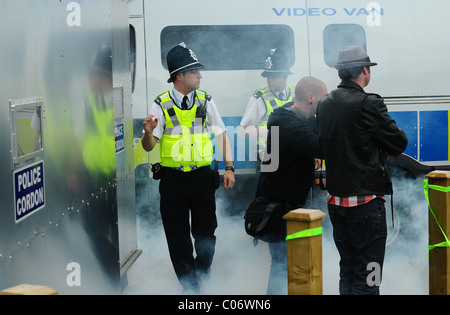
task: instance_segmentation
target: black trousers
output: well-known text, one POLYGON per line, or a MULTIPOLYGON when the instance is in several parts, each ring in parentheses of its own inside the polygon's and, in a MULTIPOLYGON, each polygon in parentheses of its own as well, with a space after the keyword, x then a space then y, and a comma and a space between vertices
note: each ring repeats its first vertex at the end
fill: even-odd
POLYGON ((215 190, 213 186, 213 175, 209 166, 189 172, 182 172, 170 169, 164 168, 159 188, 161 197, 160 202, 160 209, 171 260, 176 274, 181 284, 185 290, 199 291, 199 280, 209 276, 210 269, 215 251, 216 238, 214 234, 217 227, 215 196, 215 190), (194 242, 193 246, 191 238, 191 231, 194 242), (195 247, 195 259, 193 251, 195 247))
POLYGON ((375 295, 379 294, 379 287, 381 283, 383 263, 385 254, 387 233, 386 218, 386 213, 383 199, 377 198, 368 203, 355 207, 349 208, 328 204, 329 215, 333 226, 333 235, 335 243, 340 255, 340 277, 339 290, 341 295, 375 295))

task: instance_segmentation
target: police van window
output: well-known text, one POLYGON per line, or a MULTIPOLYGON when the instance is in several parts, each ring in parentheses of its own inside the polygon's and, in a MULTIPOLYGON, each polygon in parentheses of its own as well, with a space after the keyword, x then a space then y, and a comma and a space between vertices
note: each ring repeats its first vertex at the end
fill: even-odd
POLYGON ((10 100, 11 146, 11 154, 14 167, 19 164, 24 163, 39 156, 43 155, 44 148, 43 143, 43 105, 41 97, 34 97, 15 100, 10 100))
POLYGON ((133 93, 135 89, 136 69, 136 32, 134 26, 130 24, 129 28, 130 30, 130 61, 132 80, 132 91, 133 93))
POLYGON ((273 48, 283 48, 288 54, 290 68, 295 63, 294 36, 294 32, 288 25, 203 25, 201 26, 169 26, 163 29, 161 33, 161 61, 164 68, 167 69, 166 57, 169 50, 180 43, 185 42, 187 46, 195 52, 201 63, 205 65, 207 70, 255 70, 264 69, 264 63, 266 59, 268 51, 273 48))
POLYGON ((328 66, 333 67, 337 62, 339 52, 343 47, 353 45, 362 45, 367 52, 366 41, 366 36, 364 28, 360 25, 356 24, 331 24, 326 26, 323 32, 324 50, 324 55, 325 61, 328 66))

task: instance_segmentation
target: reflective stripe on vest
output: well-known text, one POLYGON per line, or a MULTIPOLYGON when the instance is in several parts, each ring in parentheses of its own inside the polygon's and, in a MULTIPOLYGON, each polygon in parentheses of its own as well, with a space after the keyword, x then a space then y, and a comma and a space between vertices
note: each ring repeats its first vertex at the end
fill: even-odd
POLYGON ((206 106, 207 100, 207 95, 205 91, 197 90, 194 96, 194 104, 190 110, 182 110, 177 106, 171 97, 169 90, 158 97, 158 101, 164 113, 166 120, 166 124, 163 135, 160 140, 160 148, 161 164, 166 167, 176 168, 187 172, 199 167, 207 166, 211 165, 213 154, 213 145, 206 127, 205 117, 199 116, 200 109, 206 106))
MULTIPOLYGON (((262 98, 266 106, 266 113, 264 117, 260 121, 258 124, 258 127, 267 127, 269 117, 273 112, 277 108, 282 106, 290 102, 293 102, 295 97, 295 87, 291 86, 287 86, 289 87, 289 98, 286 100, 279 100, 267 86, 261 89, 256 91, 255 95, 259 94, 262 98)), ((258 144, 260 152, 265 150, 266 144, 266 137, 258 137, 258 144)))
POLYGON ((294 101, 295 92, 295 88, 292 86, 288 86, 289 88, 289 98, 286 100, 279 100, 268 87, 265 87, 257 91, 256 94, 260 94, 266 106, 266 114, 261 120, 258 125, 259 126, 267 126, 267 124, 269 117, 275 109, 284 105, 290 102, 294 101))

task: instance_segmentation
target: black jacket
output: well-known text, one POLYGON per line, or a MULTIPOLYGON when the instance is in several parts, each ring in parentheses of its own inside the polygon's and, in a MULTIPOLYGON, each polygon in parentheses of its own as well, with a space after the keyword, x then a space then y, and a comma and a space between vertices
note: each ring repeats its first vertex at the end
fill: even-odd
POLYGON ((366 93, 357 83, 343 80, 336 90, 332 91, 319 102, 317 114, 320 144, 323 152, 326 165, 327 188, 330 194, 336 196, 350 196, 370 194, 392 194, 392 187, 389 175, 385 167, 386 163, 386 153, 396 157, 405 150, 408 143, 406 135, 389 115, 383 100, 379 95, 366 93))
MULTIPOLYGON (((269 117, 268 126, 269 132, 267 142, 267 150, 272 156, 277 156, 273 149, 272 136, 275 127, 279 128, 279 139, 273 139, 279 142, 279 162, 278 169, 273 172, 261 172, 260 179, 260 185, 258 194, 272 200, 298 206, 299 205, 304 205, 313 182, 315 165, 314 158, 321 158, 321 154, 318 135, 316 130, 316 122, 308 119, 298 110, 289 108, 294 104, 290 102, 274 111, 269 117)), ((275 157, 269 162, 273 163, 275 157)))

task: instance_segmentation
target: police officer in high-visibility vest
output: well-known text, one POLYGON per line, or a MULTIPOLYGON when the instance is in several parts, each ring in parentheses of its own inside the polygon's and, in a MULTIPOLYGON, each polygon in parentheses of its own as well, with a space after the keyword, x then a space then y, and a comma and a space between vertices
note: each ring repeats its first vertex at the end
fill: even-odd
POLYGON ((141 144, 146 151, 151 151, 159 139, 162 168, 160 172, 160 210, 171 259, 175 272, 185 291, 199 293, 201 281, 208 278, 215 250, 216 239, 214 234, 217 227, 215 193, 218 183, 214 184, 214 173, 211 169, 213 153, 213 145, 210 138, 210 132, 214 135, 226 165, 223 183, 224 189, 231 189, 235 182, 234 170, 229 141, 226 130, 215 103, 205 91, 199 90, 201 77, 200 69, 204 68, 193 51, 187 48, 183 42, 169 51, 167 61, 170 76, 168 83, 173 82, 174 88, 159 95, 150 109, 150 114, 143 123, 144 131, 141 144), (194 247, 191 240, 191 230, 194 241, 194 247), (195 247, 196 258, 192 256, 195 247))
POLYGON ((289 69, 289 64, 287 56, 284 50, 275 48, 270 50, 265 63, 265 69, 261 75, 267 79, 267 86, 256 90, 247 105, 238 130, 238 134, 243 137, 248 137, 252 139, 257 139, 258 147, 258 158, 263 161, 263 154, 266 146, 267 130, 267 122, 271 113, 277 108, 282 106, 295 100, 295 87, 287 84, 287 77, 293 73, 289 69))

